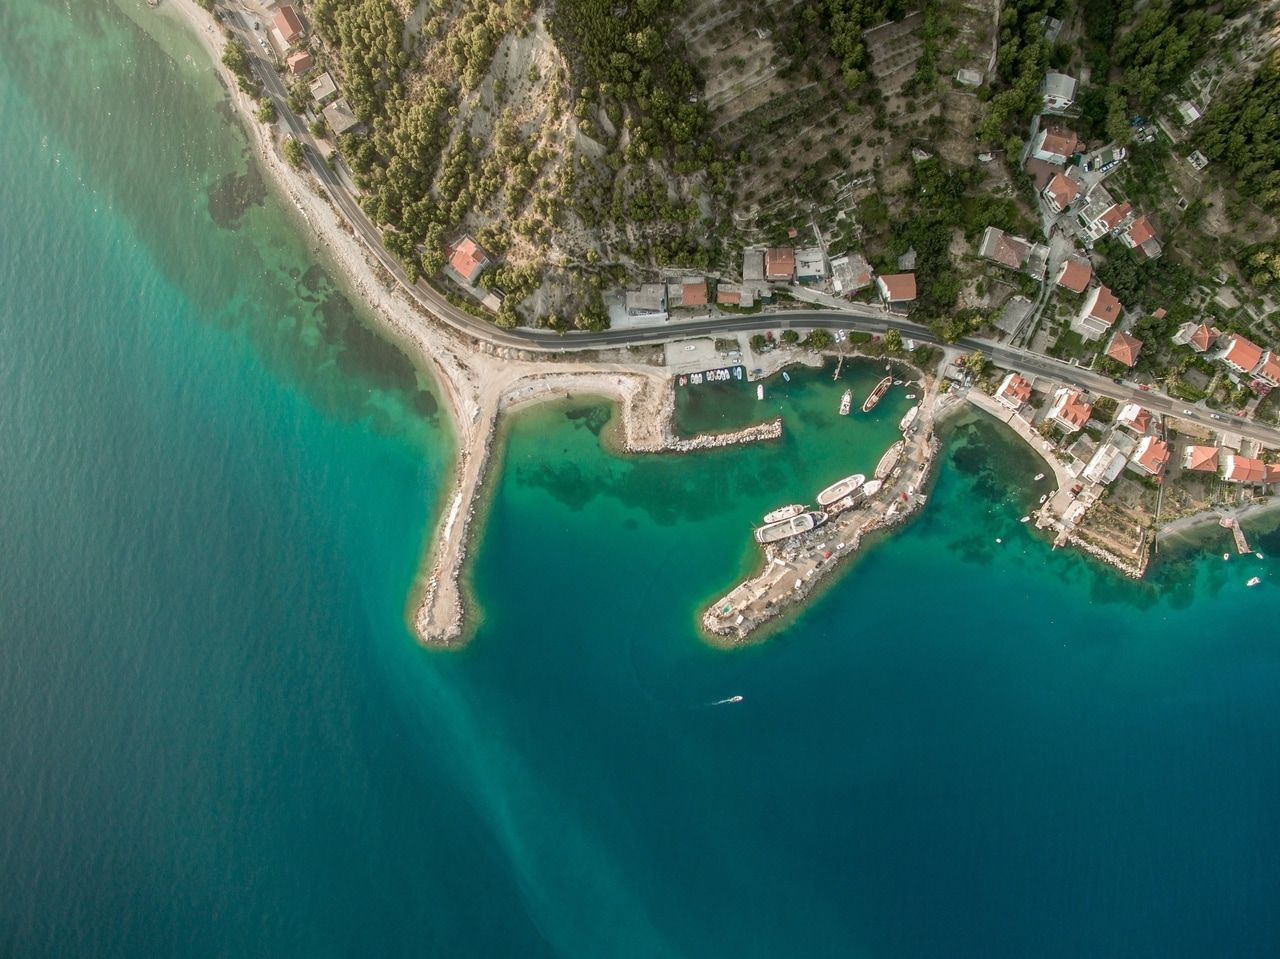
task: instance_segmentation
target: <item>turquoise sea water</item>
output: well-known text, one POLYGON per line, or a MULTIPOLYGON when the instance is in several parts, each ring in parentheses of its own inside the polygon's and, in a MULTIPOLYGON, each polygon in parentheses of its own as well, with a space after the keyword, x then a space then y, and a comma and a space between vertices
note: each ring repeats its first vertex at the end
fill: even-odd
MULTIPOLYGON (((804 615, 765 644, 727 653, 702 644, 693 628, 701 607, 752 567, 749 527, 761 512, 874 462, 907 402, 899 392, 869 422, 833 416, 841 385, 810 372, 768 389, 789 423, 780 443, 691 457, 617 458, 599 447, 608 409, 582 400, 534 409, 513 421, 472 576, 485 621, 464 652, 424 653, 403 628, 404 601, 453 449, 429 384, 372 335, 254 173, 196 47, 137 2, 10 0, 0 13, 0 538, 0 954, 8 956, 1275 956, 1280 938, 1280 604, 1269 562, 1221 561, 1221 545, 1166 551, 1147 583, 1133 584, 1034 538, 1017 520, 1035 496, 1036 459, 983 419, 956 423, 928 506, 911 526, 858 557, 804 615), (737 692, 740 706, 707 705, 737 692)), ((684 422, 757 416, 753 396, 684 397, 684 422)), ((1259 533, 1260 549, 1280 556, 1280 536, 1259 533)))

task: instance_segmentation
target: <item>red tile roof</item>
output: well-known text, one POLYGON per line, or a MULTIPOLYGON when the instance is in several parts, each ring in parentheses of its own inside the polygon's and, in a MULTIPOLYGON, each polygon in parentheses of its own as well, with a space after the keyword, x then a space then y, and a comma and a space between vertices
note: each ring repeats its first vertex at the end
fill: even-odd
POLYGON ((312 56, 309 51, 303 50, 295 52, 288 57, 286 62, 289 70, 294 76, 304 74, 313 67, 314 63, 312 56))
POLYGON ((285 5, 278 10, 274 18, 275 25, 285 42, 290 44, 303 36, 303 29, 302 24, 296 12, 291 5, 285 5))
POLYGON ((1266 473, 1265 478, 1265 482, 1270 483, 1275 483, 1280 482, 1280 463, 1274 464, 1267 464, 1265 468, 1266 473))
POLYGON ((1098 286, 1097 295, 1088 315, 1111 326, 1121 315, 1124 310, 1118 300, 1106 286, 1098 286))
POLYGON ((1163 470, 1169 459, 1169 448, 1166 442, 1156 437, 1146 437, 1139 445, 1136 460, 1137 464, 1147 472, 1153 475, 1159 475, 1163 470))
POLYGON ((1061 128, 1046 128, 1043 140, 1038 148, 1039 152, 1043 152, 1065 157, 1069 156, 1076 152, 1080 145, 1079 141, 1074 132, 1061 128))
POLYGON ((686 306, 708 305, 708 297, 707 284, 705 280, 698 281, 687 281, 682 284, 681 293, 681 305, 686 306))
POLYGON ((1223 357, 1224 361, 1242 371, 1249 372, 1258 365, 1263 353, 1262 348, 1239 334, 1234 334, 1229 341, 1227 349, 1223 357))
POLYGON ((766 252, 766 277, 770 279, 779 278, 792 278, 795 268, 795 254, 794 249, 787 247, 771 247, 766 252))
POLYGON ((1139 246, 1156 235, 1148 219, 1143 215, 1135 219, 1131 224, 1127 232, 1129 241, 1135 246, 1139 246))
POLYGON ((1192 347, 1198 352, 1204 352, 1211 346, 1215 338, 1213 329, 1207 324, 1202 322, 1196 329, 1192 335, 1189 342, 1192 347))
POLYGON ((1015 372, 1012 372, 1006 377, 997 393, 997 398, 1003 398, 1020 407, 1031 398, 1032 390, 1031 384, 1015 372))
POLYGON ((1186 447, 1184 453, 1183 468, 1187 470, 1216 472, 1218 468, 1219 448, 1215 446, 1203 446, 1195 445, 1186 447))
POLYGON ((1280 385, 1280 360, 1273 351, 1267 351, 1262 360, 1261 364, 1256 371, 1256 375, 1274 386, 1280 385))
POLYGON ((729 290, 722 288, 717 288, 717 303, 731 305, 740 305, 742 296, 740 290, 729 290))
POLYGON ((1055 206, 1059 211, 1063 210, 1075 200, 1080 192, 1080 186, 1061 172, 1055 174, 1046 187, 1046 191, 1050 196, 1055 206))
POLYGON ((467 235, 455 248, 450 257, 449 264, 467 283, 473 282, 488 261, 488 257, 473 239, 467 235))
POLYGON ((1163 319, 1167 315, 1167 311, 1165 308, 1161 307, 1153 311, 1153 316, 1157 319, 1163 319))
POLYGON ((1091 264, 1086 260, 1075 257, 1068 257, 1064 264, 1057 281, 1062 287, 1077 293, 1083 293, 1092 278, 1092 271, 1091 264))
POLYGON ((1057 419, 1070 424, 1073 430, 1077 430, 1083 427, 1088 421, 1091 414, 1091 405, 1083 399, 1079 390, 1070 390, 1063 399, 1061 409, 1054 414, 1057 419))
POLYGON ((1130 403, 1121 408, 1116 419, 1117 424, 1123 427, 1128 428, 1141 435, 1147 432, 1151 423, 1151 413, 1136 403, 1130 403))
POLYGON ((1114 204, 1100 215, 1099 220, 1106 226, 1108 230, 1114 230, 1132 211, 1132 206, 1128 201, 1118 204, 1114 204))
POLYGON ((1132 367, 1136 362, 1142 346, 1142 342, 1128 333, 1118 331, 1112 336, 1106 351, 1107 356, 1122 363, 1127 367, 1132 367))
POLYGON ((889 302, 902 302, 915 300, 917 293, 916 279, 914 273, 903 273, 899 274, 883 275, 879 278, 889 302))
POLYGON ((1227 480, 1235 482, 1262 482, 1266 474, 1265 464, 1261 460, 1247 458, 1234 454, 1227 454, 1223 477, 1227 480))

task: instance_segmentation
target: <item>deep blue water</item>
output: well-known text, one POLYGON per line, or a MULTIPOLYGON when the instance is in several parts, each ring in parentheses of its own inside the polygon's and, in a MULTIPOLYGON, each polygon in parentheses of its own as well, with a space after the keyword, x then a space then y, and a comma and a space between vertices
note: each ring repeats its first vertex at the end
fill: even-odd
MULTIPOLYGON (((1171 549, 1141 585, 1038 541, 1019 523, 1037 461, 984 420, 957 424, 930 503, 915 523, 860 556, 805 615, 762 646, 723 653, 698 640, 694 619, 752 561, 747 537, 763 484, 788 480, 813 422, 776 447, 685 458, 620 459, 605 453, 582 405, 538 408, 515 420, 472 576, 485 619, 468 649, 443 655, 421 651, 404 628, 404 603, 453 451, 430 384, 367 332, 302 235, 256 179, 199 50, 137 3, 10 1, 0 17, 0 577, 0 954, 8 956, 1215 956, 1270 957, 1280 952, 1280 606, 1269 565, 1171 549), (740 706, 707 705, 739 692, 740 706)), ((1259 532, 1260 549, 1280 556, 1280 537, 1259 532)))

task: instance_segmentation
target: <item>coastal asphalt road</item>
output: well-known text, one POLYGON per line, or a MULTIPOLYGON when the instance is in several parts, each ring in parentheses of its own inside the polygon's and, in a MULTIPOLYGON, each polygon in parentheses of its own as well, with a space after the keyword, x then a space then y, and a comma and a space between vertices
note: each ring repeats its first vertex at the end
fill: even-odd
POLYGON ((384 248, 381 232, 322 158, 305 123, 288 108, 288 94, 272 63, 260 55, 256 36, 235 19, 231 25, 246 43, 257 72, 291 134, 304 146, 309 167, 371 254, 426 311, 468 336, 500 346, 545 351, 568 351, 658 344, 691 337, 744 333, 751 334, 794 327, 884 333, 890 328, 920 342, 983 352, 997 365, 1081 388, 1125 402, 1137 402, 1154 412, 1172 416, 1213 430, 1228 429, 1271 446, 1280 446, 1280 431, 1239 417, 1213 413, 1201 407, 1191 407, 1164 394, 1114 380, 1099 373, 1028 350, 978 338, 965 338, 953 344, 944 343, 926 326, 892 314, 876 306, 852 303, 838 310, 782 310, 665 323, 660 326, 622 330, 560 332, 530 328, 504 329, 458 308, 424 281, 411 284, 400 263, 384 248))

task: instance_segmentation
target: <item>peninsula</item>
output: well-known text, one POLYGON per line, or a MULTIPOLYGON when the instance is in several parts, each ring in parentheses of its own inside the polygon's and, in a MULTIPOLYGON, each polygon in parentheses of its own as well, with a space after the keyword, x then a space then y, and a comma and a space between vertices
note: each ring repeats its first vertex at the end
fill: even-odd
MULTIPOLYGON (((1275 284, 1268 244, 1277 233, 1271 210, 1261 211, 1247 261, 1219 258, 1214 288, 1152 225, 1174 219, 1134 177, 1128 155, 1161 136, 1179 140, 1164 122, 1066 124, 1089 103, 1076 80, 1045 66, 1047 26, 1040 6, 1015 3, 1013 35, 991 31, 968 5, 947 14, 930 5, 896 23, 846 22, 847 12, 832 2, 823 14, 857 39, 820 83, 901 90, 872 54, 872 76, 856 67, 868 50, 892 51, 898 38, 936 34, 953 17, 988 47, 993 64, 1003 44, 1031 50, 1018 70, 1044 70, 1042 97, 1025 96, 1026 77, 998 72, 987 81, 969 48, 945 54, 959 64, 955 88, 943 87, 936 48, 917 70, 931 79, 925 101, 962 104, 960 129, 938 129, 930 139, 924 116, 875 114, 888 133, 880 152, 845 141, 857 161, 855 178, 834 177, 820 192, 822 207, 802 201, 789 182, 783 201, 766 215, 760 202, 733 208, 734 182, 751 198, 769 182, 772 158, 723 160, 727 118, 747 116, 728 74, 702 79, 679 70, 681 52, 663 70, 626 87, 608 72, 619 67, 601 52, 619 41, 592 3, 507 7, 483 33, 450 14, 427 19, 428 6, 390 0, 315 0, 307 5, 252 0, 162 0, 193 24, 255 141, 257 156, 383 326, 443 390, 459 443, 454 475, 408 616, 424 643, 455 644, 467 635, 460 576, 500 416, 523 405, 564 394, 605 396, 619 405, 621 446, 628 453, 679 451, 770 440, 782 435, 778 419, 730 433, 680 438, 672 427, 673 379, 714 374, 761 377, 807 357, 853 352, 916 365, 927 392, 867 490, 817 514, 810 529, 765 545, 762 571, 713 604, 702 620, 709 634, 735 641, 796 604, 870 533, 900 522, 923 502, 938 441, 934 426, 964 402, 1003 420, 1044 457, 1058 490, 1043 498, 1036 525, 1135 576, 1142 575, 1162 526, 1236 515, 1266 503, 1280 480, 1276 402, 1280 350, 1266 348, 1273 334, 1239 292, 1275 284), (1002 160, 992 151, 963 162, 955 146, 975 134, 987 143, 1034 116, 1031 138, 1005 140, 1002 160), (954 91, 989 81, 996 93, 987 112, 954 91), (447 49, 457 76, 414 59, 447 49), (1013 175, 1027 174, 1036 188, 1023 196, 1013 175)), ((1205 152, 1229 129, 1251 89, 1258 97, 1279 97, 1266 44, 1248 44, 1242 64, 1212 59, 1212 38, 1260 19, 1274 6, 1179 24, 1191 51, 1228 83, 1205 152)), ((659 31, 684 29, 664 7, 630 55, 633 66, 656 63, 659 31)), ((1148 102, 1122 70, 1107 103, 1148 102)), ((781 101, 776 70, 757 80, 765 113, 781 101)), ((1142 17, 1107 43, 1134 44, 1150 27, 1142 17)), ((710 39, 704 32, 686 37, 694 57, 710 39)), ((845 109, 877 109, 846 93, 845 109)))

